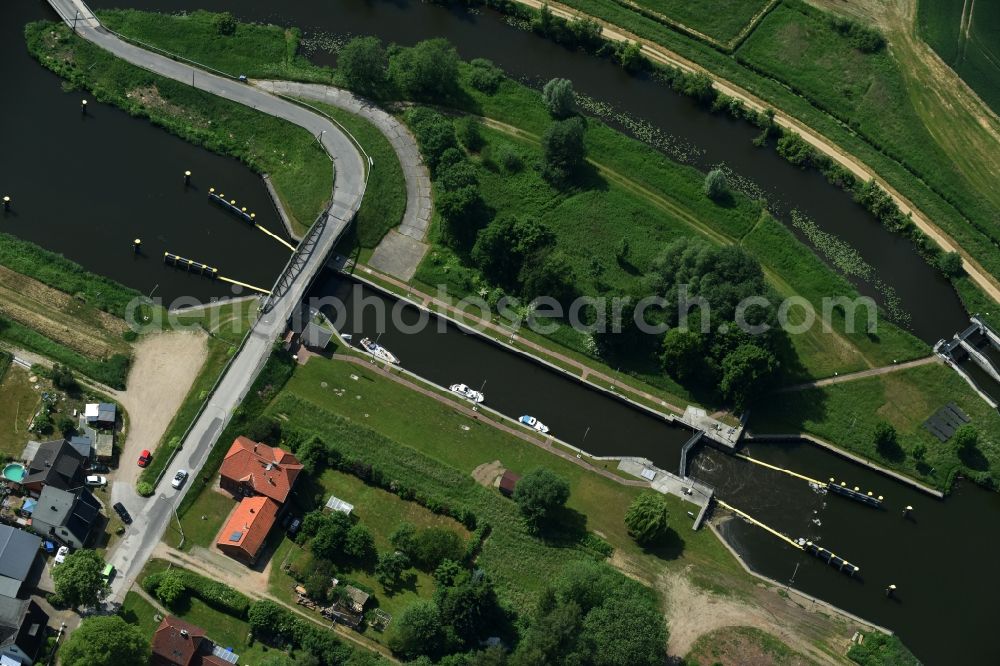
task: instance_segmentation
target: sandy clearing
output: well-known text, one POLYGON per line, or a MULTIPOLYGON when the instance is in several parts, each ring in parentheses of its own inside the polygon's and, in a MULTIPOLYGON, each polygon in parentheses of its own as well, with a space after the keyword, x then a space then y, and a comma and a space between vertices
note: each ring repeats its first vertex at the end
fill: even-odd
POLYGON ((119 485, 133 486, 141 471, 135 462, 141 449, 154 450, 190 389, 207 356, 207 335, 200 331, 172 331, 143 337, 135 346, 133 363, 127 382, 128 390, 114 393, 113 397, 121 403, 129 415, 129 429, 120 459, 120 466, 114 476, 115 485, 113 499, 119 502, 119 485))

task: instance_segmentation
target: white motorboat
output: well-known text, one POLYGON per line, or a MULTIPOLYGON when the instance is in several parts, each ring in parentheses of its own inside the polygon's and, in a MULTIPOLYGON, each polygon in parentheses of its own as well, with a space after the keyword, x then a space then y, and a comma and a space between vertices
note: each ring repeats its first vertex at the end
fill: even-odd
POLYGON ((367 338, 363 338, 360 343, 363 349, 374 357, 382 361, 394 364, 399 364, 399 359, 385 348, 367 338))
POLYGON ((519 422, 543 434, 547 434, 549 431, 549 427, 534 417, 528 415, 524 415, 519 418, 519 422))
POLYGON ((482 393, 471 388, 464 384, 454 384, 449 387, 451 391, 456 393, 469 400, 476 403, 482 403, 485 398, 482 393))

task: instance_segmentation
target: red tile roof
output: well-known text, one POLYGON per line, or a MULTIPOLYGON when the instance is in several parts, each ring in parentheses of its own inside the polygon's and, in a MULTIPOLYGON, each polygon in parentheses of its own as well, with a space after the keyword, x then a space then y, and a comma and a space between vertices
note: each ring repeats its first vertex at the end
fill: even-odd
POLYGON ((152 645, 152 658, 151 663, 155 666, 188 666, 195 663, 201 663, 200 649, 205 638, 205 630, 172 616, 167 616, 163 620, 154 634, 152 645))
POLYGON ((279 504, 266 496, 246 497, 240 502, 227 523, 219 534, 216 545, 228 554, 233 549, 243 550, 251 561, 255 559, 276 519, 279 504))
POLYGON ((269 497, 280 503, 285 501, 298 475, 303 467, 292 454, 280 448, 258 443, 246 437, 241 436, 236 439, 227 453, 220 470, 221 476, 233 482, 246 484, 253 489, 255 493, 269 497))

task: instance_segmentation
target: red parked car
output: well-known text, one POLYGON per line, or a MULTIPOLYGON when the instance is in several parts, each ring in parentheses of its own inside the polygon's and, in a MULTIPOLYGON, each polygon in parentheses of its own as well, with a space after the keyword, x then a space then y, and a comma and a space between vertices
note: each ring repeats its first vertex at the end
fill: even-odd
POLYGON ((140 455, 138 459, 138 466, 143 467, 147 467, 151 459, 151 454, 149 450, 143 450, 140 455))

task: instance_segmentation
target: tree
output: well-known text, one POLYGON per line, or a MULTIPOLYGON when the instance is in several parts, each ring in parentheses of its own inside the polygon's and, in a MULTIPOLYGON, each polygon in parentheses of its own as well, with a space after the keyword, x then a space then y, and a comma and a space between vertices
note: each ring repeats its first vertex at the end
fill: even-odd
POLYGON ((452 122, 440 114, 425 107, 417 107, 407 112, 407 120, 418 142, 422 154, 432 174, 435 175, 439 162, 447 150, 458 146, 457 140, 452 122))
POLYGON ((416 534, 416 526, 409 522, 401 522, 389 537, 390 543, 398 550, 408 553, 412 553, 414 541, 416 534))
POLYGON ((476 579, 468 579, 456 586, 440 586, 435 593, 435 601, 439 609, 442 623, 451 628, 457 638, 467 647, 474 645, 485 635, 487 630, 498 624, 499 612, 496 595, 493 587, 485 576, 481 576, 476 579))
POLYGON ((238 23, 234 16, 229 12, 222 12, 215 15, 214 20, 214 25, 216 30, 219 35, 230 36, 234 35, 237 29, 238 23))
POLYGON ((544 296, 548 296, 563 304, 569 303, 577 294, 576 279, 575 271, 567 258, 561 252, 543 250, 526 259, 519 276, 522 294, 527 298, 532 299, 544 296))
POLYGON ((666 498, 661 492, 643 491, 633 500, 628 509, 624 520, 629 534, 639 545, 649 545, 662 540, 670 531, 668 520, 669 514, 666 498))
POLYGON ((463 539, 455 532, 443 527, 428 527, 417 533, 412 542, 412 552, 408 553, 417 564, 427 571, 433 571, 445 560, 459 560, 463 558, 465 549, 463 539))
POLYGON ((396 589, 402 584, 405 571, 410 567, 410 561, 406 554, 398 551, 394 552, 384 552, 379 555, 375 570, 375 576, 378 581, 387 591, 396 589))
POLYGON ((559 603, 546 613, 540 612, 519 643, 510 660, 511 666, 541 666, 549 664, 577 664, 585 662, 577 652, 577 648, 583 616, 580 606, 573 602, 559 603))
POLYGON ((97 552, 87 549, 81 549, 67 556, 65 561, 52 569, 52 576, 57 594, 63 602, 74 608, 82 606, 94 606, 109 593, 109 588, 102 575, 105 563, 97 552))
POLYGON ((314 476, 319 474, 325 466, 327 457, 327 448, 325 443, 317 436, 313 436, 308 440, 296 451, 297 457, 304 468, 310 475, 314 476))
POLYGON ((451 248, 460 252, 469 251, 481 226, 481 222, 485 214, 485 205, 478 188, 474 186, 467 186, 454 190, 447 190, 440 193, 435 201, 436 207, 441 216, 444 223, 442 230, 442 240, 451 248))
POLYGON ((334 512, 325 516, 325 520, 316 533, 310 544, 314 554, 323 559, 334 561, 341 559, 345 549, 348 533, 352 527, 350 519, 344 514, 339 512, 334 512))
POLYGON ((64 666, 121 666, 127 664, 147 664, 150 658, 150 643, 137 626, 128 623, 118 615, 91 616, 84 619, 76 630, 71 633, 59 652, 60 663, 64 666))
POLYGON ((487 94, 491 95, 496 93, 505 77, 504 73, 491 60, 480 58, 475 58, 469 62, 468 79, 471 86, 487 94))
POLYGON ((65 415, 61 415, 58 419, 56 426, 65 439, 73 436, 76 432, 76 421, 65 415))
POLYGON ((937 261, 937 266, 942 273, 949 277, 957 277, 963 274, 964 270, 961 255, 957 252, 945 252, 938 256, 937 261))
POLYGON ((481 124, 477 117, 467 115, 459 118, 455 123, 456 135, 462 145, 471 152, 478 152, 483 146, 485 142, 481 132, 481 124))
POLYGON ((958 451, 964 453, 974 450, 977 446, 979 442, 979 433, 973 425, 969 424, 964 424, 957 429, 953 436, 954 442, 958 451))
POLYGON ((638 595, 611 597, 584 617, 582 628, 583 640, 588 649, 589 662, 595 666, 656 666, 664 662, 667 633, 663 614, 650 602, 638 595))
POLYGON ((452 96, 458 89, 459 58, 455 49, 447 40, 439 38, 419 42, 414 47, 402 49, 391 58, 389 68, 391 76, 399 88, 408 99, 439 102, 452 96))
POLYGON ((647 69, 650 64, 643 54, 641 45, 637 42, 626 42, 616 45, 614 54, 618 61, 625 70, 634 73, 647 69))
POLYGON ((342 85, 365 96, 376 98, 385 97, 389 80, 387 55, 381 41, 375 36, 351 38, 340 50, 337 57, 337 75, 342 85))
POLYGON ((555 236, 549 228, 532 218, 519 218, 508 214, 496 218, 480 231, 471 253, 472 260, 490 281, 508 290, 517 288, 520 274, 529 256, 554 244, 555 236))
POLYGON ((157 598, 168 607, 173 607, 176 602, 185 594, 187 589, 182 572, 174 568, 163 573, 155 592, 157 598))
POLYGON ((47 408, 43 405, 42 409, 34 419, 33 426, 34 431, 40 434, 48 434, 52 432, 54 428, 53 420, 47 408))
POLYGON ((778 366, 777 360, 771 352, 754 344, 747 343, 741 345, 724 357, 722 365, 722 376, 719 387, 723 397, 731 402, 737 410, 744 410, 755 395, 759 395, 773 379, 778 366))
POLYGON ((899 448, 896 429, 890 424, 884 421, 879 421, 874 425, 872 441, 874 445, 879 453, 886 457, 891 457, 897 454, 899 448))
POLYGON ((144 481, 138 481, 136 484, 136 493, 143 497, 148 497, 155 493, 155 488, 150 482, 144 481))
POLYGON ((439 609, 436 604, 430 601, 418 601, 405 609, 396 621, 396 632, 390 639, 390 647, 394 652, 407 659, 422 655, 437 657, 444 651, 445 637, 439 609))
POLYGON ((661 360, 664 370, 678 381, 685 382, 696 377, 703 368, 705 354, 703 337, 694 331, 677 328, 673 328, 666 333, 663 339, 661 360))
POLYGON ((707 196, 714 201, 718 202, 726 200, 731 196, 731 193, 726 173, 720 169, 716 168, 709 171, 705 178, 704 185, 704 191, 707 196))
POLYGON ((458 582, 467 572, 457 561, 448 559, 441 562, 435 570, 433 574, 436 583, 440 586, 452 586, 457 584, 458 582))
POLYGON ((568 118, 576 113, 576 101, 572 81, 564 78, 553 78, 544 85, 542 92, 543 101, 551 116, 556 119, 563 119, 568 118))
POLYGON ((584 138, 585 127, 582 119, 578 117, 554 122, 546 131, 542 140, 544 162, 542 172, 543 177, 556 187, 564 187, 571 183, 586 157, 584 138))
POLYGON ((570 494, 569 484, 564 478, 543 467, 538 467, 527 473, 516 485, 513 497, 530 524, 536 528, 552 517, 555 511, 563 507, 570 494))
POLYGON ((54 385, 60 389, 74 395, 79 393, 80 387, 78 382, 70 369, 62 364, 55 363, 51 371, 51 377, 54 385))
POLYGON ((258 442, 263 442, 275 445, 280 442, 282 435, 281 423, 277 419, 266 416, 258 416, 246 427, 246 436, 251 439, 258 442))
POLYGON ((357 524, 350 528, 346 535, 344 547, 344 553, 358 561, 366 561, 375 557, 376 553, 375 540, 370 530, 362 524, 357 524))

